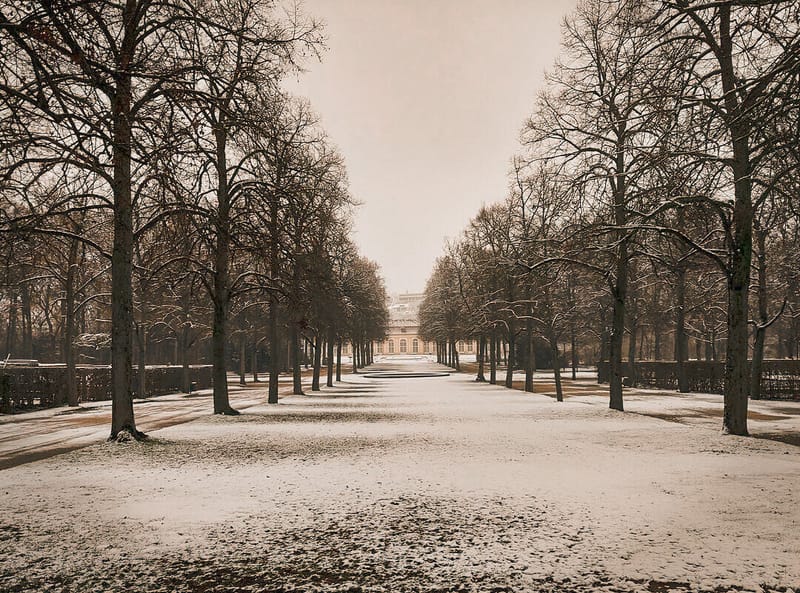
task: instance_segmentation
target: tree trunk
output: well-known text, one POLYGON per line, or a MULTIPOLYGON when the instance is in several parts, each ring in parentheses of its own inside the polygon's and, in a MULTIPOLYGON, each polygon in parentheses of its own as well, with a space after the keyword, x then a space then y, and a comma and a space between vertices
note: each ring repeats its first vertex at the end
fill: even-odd
POLYGON ((758 248, 756 257, 758 274, 757 281, 757 303, 758 309, 754 337, 752 359, 750 373, 750 398, 756 400, 761 399, 761 383, 764 353, 764 349, 767 327, 769 323, 767 305, 767 285, 766 276, 767 272, 766 255, 766 229, 756 228, 755 234, 758 248))
POLYGON ((481 382, 485 382, 486 380, 484 374, 485 359, 486 349, 486 338, 484 334, 481 334, 479 338, 478 351, 478 367, 477 372, 476 381, 481 382))
POLYGON ((631 387, 636 386, 638 380, 636 368, 636 342, 638 330, 637 325, 635 320, 631 319, 629 331, 628 357, 629 377, 629 382, 631 387))
POLYGON ((140 398, 147 398, 146 383, 146 354, 147 350, 144 320, 142 320, 137 328, 138 354, 137 395, 140 398))
POLYGON ((66 277, 64 311, 64 351, 66 367, 66 403, 72 407, 78 406, 78 391, 74 341, 76 328, 75 309, 77 261, 79 243, 77 239, 73 239, 70 244, 68 267, 66 277))
POLYGON ((513 387, 513 374, 515 362, 515 352, 516 348, 515 339, 516 338, 515 331, 515 325, 512 321, 509 325, 508 335, 507 364, 507 368, 505 381, 505 385, 508 389, 513 387))
POLYGON ((320 376, 321 370, 322 348, 322 339, 321 332, 318 331, 314 338, 313 351, 314 349, 314 358, 312 376, 312 391, 320 391, 320 376))
MULTIPOLYGON (((609 408, 623 412, 623 383, 622 352, 625 318, 625 313, 627 293, 628 261, 627 244, 622 240, 618 247, 616 267, 616 281, 613 288, 613 299, 612 322, 609 353, 610 363, 609 408)), ((622 209, 621 203, 614 209, 622 209)))
POLYGON ((214 414, 234 415, 239 413, 230 406, 227 381, 228 344, 230 306, 230 280, 229 276, 231 239, 230 200, 228 185, 227 157, 226 152, 227 132, 221 123, 214 131, 216 145, 217 198, 216 235, 216 241, 214 258, 213 291, 212 352, 213 398, 214 414))
POLYGON ((332 326, 328 329, 327 350, 326 384, 327 387, 333 387, 334 383, 333 371, 334 359, 334 346, 336 338, 335 332, 332 326))
POLYGON ((555 336, 551 336, 549 341, 553 360, 554 379, 556 391, 556 398, 558 402, 563 402, 563 391, 561 377, 561 373, 559 357, 558 341, 555 336))
POLYGON ((253 347, 251 362, 251 370, 253 377, 253 383, 259 383, 258 368, 258 340, 253 347))
POLYGON ((338 338, 336 345, 336 381, 340 383, 342 379, 341 370, 342 342, 342 338, 338 338))
MULTIPOLYGON (((131 77, 129 65, 133 57, 132 43, 127 32, 123 43, 128 45, 118 59, 123 66, 116 74, 117 80, 116 93, 112 96, 113 140, 112 146, 114 211, 113 218, 114 232, 112 254, 112 275, 111 302, 112 312, 111 335, 112 397, 112 424, 109 440, 116 439, 121 432, 126 431, 138 440, 144 436, 135 426, 132 393, 133 292, 132 288, 133 216, 131 161, 132 131, 131 122, 131 77)), ((125 6, 123 20, 131 22, 135 19, 131 12, 133 7, 125 6)))
POLYGON ((571 323, 570 330, 571 359, 571 376, 573 380, 577 379, 578 358, 577 351, 577 345, 575 325, 573 320, 571 323))
POLYGON ((722 84, 733 153, 734 204, 732 216, 732 233, 729 256, 727 325, 728 329, 725 370, 723 430, 728 433, 738 435, 748 435, 747 418, 749 379, 748 348, 748 300, 752 246, 753 209, 752 204, 752 169, 750 159, 750 116, 739 104, 738 90, 740 83, 735 74, 732 55, 733 45, 731 30, 731 5, 722 5, 719 9, 720 48, 718 54, 722 84))
POLYGON ((240 338, 239 365, 239 382, 240 386, 246 386, 246 335, 244 330, 240 338))
POLYGON ((292 368, 293 384, 293 395, 304 395, 302 387, 302 377, 301 348, 299 330, 299 326, 296 322, 291 324, 290 334, 289 338, 290 342, 290 363, 292 368))
POLYGON ((677 271, 676 284, 676 293, 675 297, 676 303, 675 344, 675 354, 678 391, 684 393, 689 392, 689 385, 686 367, 688 359, 688 338, 686 334, 685 321, 685 279, 686 273, 684 268, 680 266, 677 271))
POLYGON ((281 366, 278 324, 277 298, 271 295, 268 316, 269 350, 269 367, 268 404, 278 404, 278 383, 281 366))
POLYGON ((497 344, 496 331, 493 327, 490 337, 490 343, 489 347, 490 351, 490 384, 495 385, 497 381, 497 344))

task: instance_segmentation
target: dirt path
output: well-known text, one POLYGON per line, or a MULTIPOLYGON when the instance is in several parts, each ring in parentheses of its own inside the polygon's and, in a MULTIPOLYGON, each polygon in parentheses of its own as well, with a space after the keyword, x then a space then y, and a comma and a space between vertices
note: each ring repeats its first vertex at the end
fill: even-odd
MULTIPOLYGON (((800 458, 797 447, 774 441, 725 436, 703 424, 670 422, 638 413, 615 414, 578 396, 560 404, 549 398, 476 383, 464 374, 432 378, 380 379, 353 377, 320 395, 284 397, 278 406, 253 405, 241 417, 205 417, 152 432, 148 443, 99 444, 1 472, 3 504, 0 508, 0 591, 161 591, 165 592, 412 591, 786 591, 800 586, 800 458)), ((671 400, 656 396, 647 400, 651 413, 670 409, 671 400)), ((434 366, 406 360, 394 370, 423 370, 434 366)))

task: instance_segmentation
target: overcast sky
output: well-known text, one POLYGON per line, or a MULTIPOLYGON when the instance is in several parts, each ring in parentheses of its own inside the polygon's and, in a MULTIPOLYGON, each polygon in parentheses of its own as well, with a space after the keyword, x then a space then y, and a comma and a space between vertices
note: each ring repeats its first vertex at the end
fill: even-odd
POLYGON ((309 99, 328 133, 345 158, 353 196, 364 204, 356 211, 355 238, 363 253, 378 262, 391 292, 422 291, 436 257, 440 255, 446 238, 456 237, 482 204, 501 200, 507 192, 509 161, 518 148, 519 129, 531 111, 545 72, 559 52, 560 20, 575 6, 575 0, 304 0, 305 12, 324 21, 328 48, 320 62, 307 62, 307 72, 290 88, 309 99))

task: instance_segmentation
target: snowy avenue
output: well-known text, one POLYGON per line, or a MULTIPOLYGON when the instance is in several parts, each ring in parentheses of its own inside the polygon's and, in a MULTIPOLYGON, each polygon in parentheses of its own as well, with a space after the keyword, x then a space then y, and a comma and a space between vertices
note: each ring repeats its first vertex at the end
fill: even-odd
POLYGON ((800 593, 800 0, 0 0, 0 593, 800 593))
MULTIPOLYGON (((266 405, 263 388, 252 386, 230 393, 243 412, 237 417, 203 415, 190 422, 150 431, 150 440, 96 445, 1 471, 3 504, 0 515, 0 591, 238 591, 686 591, 773 590, 799 584, 800 468, 796 443, 719 435, 719 397, 631 391, 626 415, 607 409, 603 390, 590 380, 566 381, 563 404, 542 393, 552 391, 551 379, 537 376, 534 395, 478 383, 468 374, 455 373, 438 378, 372 379, 356 374, 312 396, 284 395, 277 406, 266 405)), ((760 402, 751 409, 753 434, 797 435, 798 402, 760 402)), ((425 357, 408 356, 374 364, 377 371, 446 370, 425 357)), ((31 418, 18 426, 41 424, 45 419, 31 418)))

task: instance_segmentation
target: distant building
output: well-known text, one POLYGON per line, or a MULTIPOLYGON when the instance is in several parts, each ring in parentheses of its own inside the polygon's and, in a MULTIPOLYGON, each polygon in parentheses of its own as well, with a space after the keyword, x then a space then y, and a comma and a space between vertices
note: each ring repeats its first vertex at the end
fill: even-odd
MULTIPOLYGON (((419 309, 424 297, 424 293, 404 293, 389 297, 389 320, 386 339, 382 341, 374 341, 373 346, 375 355, 436 355, 436 343, 423 340, 419 332, 419 309)), ((456 343, 459 354, 476 354, 476 342, 472 340, 461 340, 456 343)), ((349 343, 343 346, 343 354, 352 355, 352 347, 349 343)))
MULTIPOLYGON (((419 318, 419 309, 424 297, 424 293, 404 293, 391 297, 388 307, 390 315, 386 339, 382 341, 376 341, 373 345, 375 355, 436 355, 436 344, 422 339, 420 335, 419 318)), ((457 348, 460 353, 475 354, 475 342, 472 340, 458 341, 457 348)))

